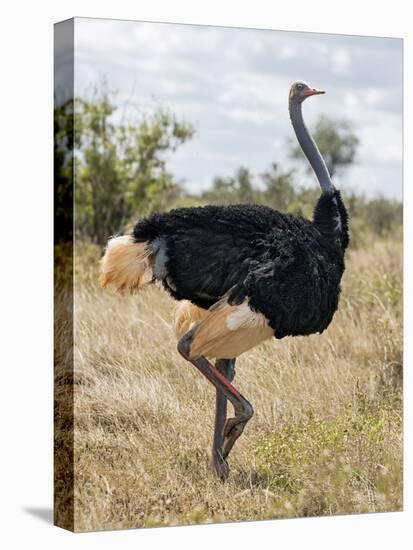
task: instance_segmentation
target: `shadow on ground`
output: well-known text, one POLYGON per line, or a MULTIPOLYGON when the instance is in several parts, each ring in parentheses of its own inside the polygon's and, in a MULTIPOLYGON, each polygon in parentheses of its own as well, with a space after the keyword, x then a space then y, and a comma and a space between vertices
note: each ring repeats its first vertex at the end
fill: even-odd
POLYGON ((34 507, 27 507, 29 508, 24 508, 24 512, 37 518, 49 524, 53 524, 53 512, 52 508, 34 507))

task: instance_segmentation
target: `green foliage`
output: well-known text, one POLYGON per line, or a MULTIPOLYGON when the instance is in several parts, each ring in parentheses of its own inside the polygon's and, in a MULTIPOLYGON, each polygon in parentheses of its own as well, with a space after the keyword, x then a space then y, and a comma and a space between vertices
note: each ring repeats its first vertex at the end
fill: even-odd
POLYGON ((274 208, 283 211, 289 211, 294 201, 296 194, 292 183, 293 171, 290 171, 285 173, 281 172, 277 163, 272 163, 269 170, 261 175, 261 179, 265 187, 264 196, 265 202, 274 208))
POLYGON ((99 244, 104 244, 109 236, 122 231, 131 218, 139 214, 148 214, 156 210, 165 209, 169 202, 180 194, 180 188, 166 168, 166 155, 175 151, 182 144, 193 137, 195 131, 191 125, 177 120, 170 112, 160 109, 134 123, 114 123, 114 116, 117 110, 107 93, 88 101, 80 99, 75 100, 76 172, 75 201, 76 209, 76 230, 79 237, 90 240, 99 244))
POLYGON ((73 157, 74 135, 74 123, 73 100, 68 101, 56 108, 54 114, 54 196, 55 222, 54 241, 56 246, 63 242, 71 243, 73 235, 73 213, 72 209, 73 199, 73 157))
MULTIPOLYGON (((341 170, 353 163, 359 142, 359 140, 353 132, 351 124, 347 120, 333 119, 326 116, 321 116, 316 124, 314 129, 311 133, 325 161, 331 177, 341 170)), ((299 145, 293 144, 291 151, 292 158, 305 160, 308 171, 312 170, 308 164, 299 145)))
POLYGON ((254 175, 246 168, 242 166, 236 170, 235 175, 226 178, 220 177, 216 177, 213 181, 212 188, 201 195, 201 199, 202 203, 217 204, 228 204, 251 203, 266 204, 274 208, 284 211, 290 210, 290 206, 296 196, 296 192, 293 185, 293 171, 282 172, 277 164, 273 163, 268 171, 260 175, 260 184, 256 185, 254 175))
POLYGON ((226 204, 247 203, 256 202, 258 199, 258 194, 253 182, 253 177, 250 171, 246 168, 241 166, 236 172, 234 176, 225 178, 221 177, 214 178, 211 189, 202 194, 202 198, 206 203, 213 204, 226 204))
POLYGON ((269 489, 282 490, 300 500, 303 495, 304 487, 313 486, 314 494, 319 497, 314 504, 314 509, 308 510, 308 514, 315 515, 334 512, 334 508, 325 509, 325 503, 329 501, 329 506, 340 506, 339 502, 335 503, 348 484, 352 485, 362 493, 367 493, 374 499, 380 498, 380 492, 385 491, 391 480, 401 475, 400 466, 393 463, 394 471, 383 468, 382 464, 388 463, 388 452, 385 444, 388 434, 401 429, 401 418, 398 405, 390 394, 377 401, 370 401, 367 395, 357 389, 354 402, 348 405, 334 418, 318 418, 310 409, 304 418, 297 420, 291 419, 277 431, 259 439, 255 446, 255 453, 259 472, 267 477, 269 489))
POLYGON ((387 199, 382 197, 369 201, 365 206, 365 216, 367 225, 377 234, 384 236, 394 231, 396 225, 401 226, 403 214, 402 204, 398 201, 387 199))

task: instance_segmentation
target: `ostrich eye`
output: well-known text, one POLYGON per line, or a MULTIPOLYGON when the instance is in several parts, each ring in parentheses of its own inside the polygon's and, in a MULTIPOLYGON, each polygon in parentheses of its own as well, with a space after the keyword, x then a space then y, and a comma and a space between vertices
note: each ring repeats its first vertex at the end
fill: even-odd
POLYGON ((296 87, 297 90, 302 90, 303 86, 302 84, 297 84, 296 87))

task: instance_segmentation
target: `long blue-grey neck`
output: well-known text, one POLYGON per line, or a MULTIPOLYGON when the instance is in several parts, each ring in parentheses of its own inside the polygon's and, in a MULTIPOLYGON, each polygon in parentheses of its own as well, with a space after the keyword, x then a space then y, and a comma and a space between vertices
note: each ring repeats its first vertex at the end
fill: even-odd
POLYGON ((314 171, 321 187, 323 193, 334 193, 335 189, 333 185, 325 162, 317 146, 306 127, 302 114, 301 103, 290 101, 289 106, 290 118, 299 143, 303 151, 314 171))

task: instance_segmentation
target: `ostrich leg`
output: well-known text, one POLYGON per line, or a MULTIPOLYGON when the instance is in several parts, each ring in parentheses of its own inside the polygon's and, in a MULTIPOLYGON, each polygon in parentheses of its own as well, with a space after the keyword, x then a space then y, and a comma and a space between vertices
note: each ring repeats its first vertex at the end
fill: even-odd
POLYGON ((224 427, 224 446, 222 456, 226 459, 234 444, 242 433, 247 423, 253 415, 253 409, 251 404, 238 391, 220 371, 217 367, 213 366, 205 357, 190 358, 190 348, 193 335, 192 329, 182 337, 178 343, 178 350, 183 357, 194 365, 215 387, 223 393, 226 398, 230 400, 233 405, 235 416, 227 420, 224 427))
MULTIPOLYGON (((212 463, 216 473, 223 481, 228 477, 229 469, 227 462, 223 457, 224 435, 224 429, 226 421, 227 411, 227 398, 223 392, 217 388, 216 393, 215 425, 212 452, 212 463)), ((231 383, 235 375, 235 359, 218 359, 215 364, 215 366, 231 383)))

